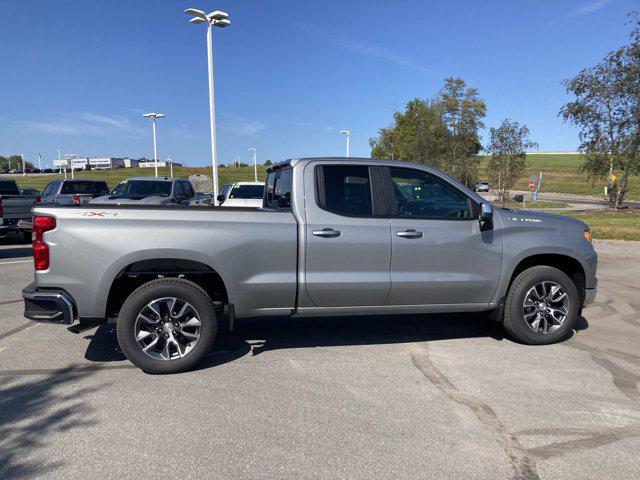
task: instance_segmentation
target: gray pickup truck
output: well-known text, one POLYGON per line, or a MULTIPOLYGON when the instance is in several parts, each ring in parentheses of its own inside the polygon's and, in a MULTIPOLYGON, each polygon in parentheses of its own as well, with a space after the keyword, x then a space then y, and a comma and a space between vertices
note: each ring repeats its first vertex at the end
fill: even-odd
POLYGON ((262 208, 113 205, 79 205, 75 207, 39 207, 34 210, 34 238, 35 282, 23 290, 27 319, 72 325, 78 331, 108 320, 115 320, 119 344, 127 357, 146 372, 169 373, 193 368, 210 351, 216 335, 220 315, 228 311, 232 322, 236 317, 356 315, 443 312, 484 312, 501 322, 512 337, 529 344, 551 344, 569 336, 582 307, 595 299, 597 256, 591 244, 589 228, 582 222, 561 216, 494 208, 471 190, 438 171, 417 164, 373 159, 335 158, 312 158, 287 161, 269 168, 262 208))
POLYGON ((43 205, 55 204, 62 205, 69 205, 87 203, 93 199, 109 193, 109 189, 107 183, 102 180, 76 179, 58 179, 49 183, 42 192, 41 203, 43 205))
POLYGON ((161 177, 135 177, 120 181, 112 191, 90 201, 94 204, 113 204, 122 205, 127 204, 150 205, 211 205, 211 197, 202 193, 197 193, 188 179, 161 177))
POLYGON ((32 216, 31 212, 32 208, 39 200, 38 195, 26 195, 22 193, 13 179, 5 178, 0 178, 0 238, 5 237, 11 233, 17 233, 22 235, 25 242, 31 242, 31 222, 32 216))

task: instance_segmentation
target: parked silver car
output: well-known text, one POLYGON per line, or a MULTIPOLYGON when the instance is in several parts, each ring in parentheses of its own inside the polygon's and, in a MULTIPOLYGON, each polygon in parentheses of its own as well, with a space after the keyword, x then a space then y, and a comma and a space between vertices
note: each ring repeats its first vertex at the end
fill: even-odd
POLYGON ((485 181, 480 181, 475 183, 474 190, 477 192, 489 192, 490 188, 489 182, 485 181))

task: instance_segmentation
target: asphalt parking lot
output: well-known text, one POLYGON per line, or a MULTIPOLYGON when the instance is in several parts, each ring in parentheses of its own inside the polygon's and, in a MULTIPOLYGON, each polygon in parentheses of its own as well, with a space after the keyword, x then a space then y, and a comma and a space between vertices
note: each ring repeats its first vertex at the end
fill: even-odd
POLYGON ((0 479, 42 478, 218 478, 222 479, 345 478, 514 478, 521 479, 582 478, 638 478, 640 474, 640 296, 640 244, 599 243, 599 301, 586 309, 574 336, 562 344, 540 347, 523 346, 504 338, 499 327, 475 317, 458 315, 300 319, 241 320, 235 333, 223 335, 207 362, 196 371, 172 376, 150 376, 132 367, 119 352, 112 325, 73 335, 63 327, 35 324, 23 318, 20 291, 33 277, 29 246, 0 240, 0 479))

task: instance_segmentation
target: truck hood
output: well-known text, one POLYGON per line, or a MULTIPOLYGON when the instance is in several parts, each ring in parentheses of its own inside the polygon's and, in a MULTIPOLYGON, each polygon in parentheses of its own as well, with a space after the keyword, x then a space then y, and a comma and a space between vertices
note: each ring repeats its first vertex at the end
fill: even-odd
POLYGON ((530 211, 528 210, 512 210, 499 208, 494 206, 494 212, 499 217, 504 228, 515 227, 537 229, 551 229, 558 230, 562 229, 582 231, 590 229, 583 221, 562 215, 530 211))

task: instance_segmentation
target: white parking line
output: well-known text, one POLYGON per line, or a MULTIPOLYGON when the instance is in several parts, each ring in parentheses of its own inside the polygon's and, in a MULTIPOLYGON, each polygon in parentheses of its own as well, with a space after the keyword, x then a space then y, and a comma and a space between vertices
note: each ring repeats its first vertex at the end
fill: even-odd
POLYGON ((30 259, 28 260, 20 260, 14 261, 0 262, 0 265, 5 264, 11 264, 24 263, 28 263, 34 261, 30 259))

